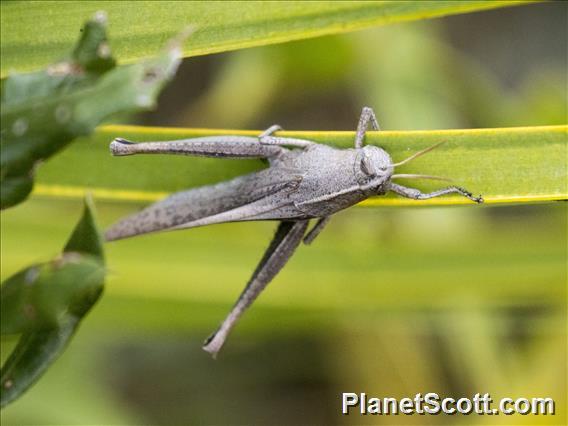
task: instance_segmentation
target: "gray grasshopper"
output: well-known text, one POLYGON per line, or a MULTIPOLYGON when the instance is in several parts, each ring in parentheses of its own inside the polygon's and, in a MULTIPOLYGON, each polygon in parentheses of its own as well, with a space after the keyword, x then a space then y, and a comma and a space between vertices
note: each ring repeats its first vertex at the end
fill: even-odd
POLYGON ((323 229, 333 214, 373 196, 382 195, 390 191, 411 199, 423 200, 451 193, 460 194, 478 203, 484 202, 481 197, 475 197, 463 188, 452 186, 429 193, 397 184, 391 180, 398 178, 436 178, 432 176, 401 174, 393 174, 395 168, 435 148, 439 144, 421 151, 398 163, 393 163, 388 153, 379 147, 363 144, 367 127, 380 130, 373 109, 364 107, 360 116, 353 149, 338 149, 306 140, 273 136, 281 127, 275 124, 257 137, 225 136, 202 137, 175 141, 134 143, 118 138, 110 144, 111 153, 116 156, 159 153, 228 158, 254 158, 267 159, 270 166, 263 170, 235 178, 229 181, 176 193, 116 223, 106 233, 107 242, 157 231, 183 229, 228 222, 266 220, 281 221, 273 239, 249 281, 231 311, 215 333, 205 341, 203 348, 214 356, 219 352, 231 330, 242 315, 286 263, 300 243, 310 244, 323 229), (308 232, 310 219, 318 220, 308 232))

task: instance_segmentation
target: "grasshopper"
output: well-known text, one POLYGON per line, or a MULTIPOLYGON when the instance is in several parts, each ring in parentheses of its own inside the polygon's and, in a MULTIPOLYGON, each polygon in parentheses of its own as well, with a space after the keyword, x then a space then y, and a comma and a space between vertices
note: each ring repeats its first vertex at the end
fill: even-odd
POLYGON ((411 199, 424 200, 452 193, 460 194, 477 203, 483 203, 481 196, 475 197, 463 188, 451 186, 429 193, 423 193, 417 189, 406 187, 393 182, 397 178, 437 178, 433 176, 406 174, 394 174, 394 169, 436 148, 438 144, 421 151, 398 163, 394 163, 386 151, 378 147, 364 144, 365 133, 370 125, 375 131, 380 129, 373 110, 366 106, 361 112, 353 149, 339 149, 302 139, 279 137, 273 134, 282 127, 273 125, 257 137, 227 136, 201 137, 174 141, 133 143, 120 138, 113 140, 110 145, 111 153, 116 156, 139 154, 175 154, 227 158, 259 158, 268 160, 270 166, 263 170, 235 178, 228 181, 176 193, 116 223, 105 234, 106 240, 111 241, 157 231, 183 229, 228 222, 267 220, 280 221, 273 239, 238 300, 218 329, 205 342, 203 348, 215 357, 241 316, 282 268, 302 241, 308 245, 319 235, 333 214, 360 202, 371 196, 383 195, 390 191, 411 199), (308 231, 310 219, 317 219, 315 225, 308 231))

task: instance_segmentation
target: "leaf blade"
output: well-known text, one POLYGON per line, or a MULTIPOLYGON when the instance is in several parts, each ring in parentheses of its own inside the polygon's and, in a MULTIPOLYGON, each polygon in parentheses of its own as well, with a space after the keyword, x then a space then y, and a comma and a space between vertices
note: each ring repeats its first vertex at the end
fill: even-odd
POLYGON ((61 327, 41 330, 24 334, 3 367, 0 376, 1 389, 0 406, 4 407, 21 396, 34 384, 64 350, 77 328, 79 322, 77 318, 70 317, 61 327))
POLYGON ((96 225, 95 210, 91 195, 85 196, 85 203, 83 215, 77 224, 66 244, 63 253, 74 252, 91 255, 104 263, 104 256, 103 241, 96 225))
MULTIPOLYGON (((526 3, 521 1, 471 1, 455 2, 433 1, 424 2, 418 1, 399 2, 395 1, 373 2, 360 1, 284 2, 149 2, 105 2, 104 7, 109 16, 114 50, 122 62, 131 63, 151 55, 170 38, 188 25, 196 25, 200 29, 183 48, 183 56, 188 57, 352 31, 378 25, 464 13, 526 3)), ((2 2, 1 7, 2 48, 1 61, 1 72, 4 77, 10 69, 29 70, 46 65, 55 57, 64 55, 67 44, 73 41, 76 35, 75 25, 102 8, 100 2, 79 2, 40 2, 29 4, 2 2)))
MULTIPOLYGON (((443 146, 403 167, 396 172, 440 175, 450 178, 456 183, 484 196, 487 203, 509 203, 554 201, 568 198, 565 182, 567 178, 566 155, 568 126, 539 126, 533 127, 423 131, 385 131, 368 133, 367 142, 385 148, 396 162, 443 139, 447 141, 443 146)), ((112 200, 145 202, 157 200, 172 192, 223 180, 261 168, 262 162, 251 160, 224 160, 175 156, 138 156, 114 158, 108 152, 108 143, 117 136, 136 141, 181 139, 188 137, 209 136, 217 134, 257 135, 259 131, 165 128, 111 125, 99 127, 91 139, 84 139, 47 164, 40 170, 35 194, 48 197, 76 198, 91 190, 96 198, 112 200)), ((471 203, 458 196, 452 196, 416 201, 389 195, 368 200, 362 205, 377 206, 412 206, 466 204, 471 203)), ((353 145, 354 132, 333 132, 289 131, 279 133, 291 137, 303 138, 346 148, 353 145)), ((412 181, 407 183, 425 190, 439 188, 439 182, 412 181)))
POLYGON ((94 220, 94 210, 91 201, 87 198, 82 216, 71 235, 62 255, 50 262, 31 266, 13 275, 3 283, 0 294, 1 316, 1 334, 22 334, 17 345, 0 370, 0 406, 4 407, 27 391, 63 352, 84 317, 96 303, 102 294, 106 272, 101 238, 94 220))

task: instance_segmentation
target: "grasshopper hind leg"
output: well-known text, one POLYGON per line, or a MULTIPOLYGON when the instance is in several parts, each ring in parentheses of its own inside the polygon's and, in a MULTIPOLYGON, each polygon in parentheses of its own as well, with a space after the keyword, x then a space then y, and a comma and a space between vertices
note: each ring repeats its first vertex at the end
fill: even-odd
POLYGON ((185 228, 223 222, 243 220, 274 209, 287 202, 286 194, 294 191, 301 181, 301 176, 289 170, 283 171, 266 169, 247 175, 238 177, 226 182, 210 185, 176 193, 136 213, 121 220, 109 228, 105 234, 106 241, 112 241, 153 232, 185 228))
POLYGON ((256 269, 234 306, 217 331, 208 338, 204 343, 203 349, 211 354, 215 357, 225 342, 230 332, 247 309, 254 301, 269 283, 287 262, 302 240, 308 226, 308 220, 302 220, 300 221, 282 221, 278 227, 273 239, 256 269))

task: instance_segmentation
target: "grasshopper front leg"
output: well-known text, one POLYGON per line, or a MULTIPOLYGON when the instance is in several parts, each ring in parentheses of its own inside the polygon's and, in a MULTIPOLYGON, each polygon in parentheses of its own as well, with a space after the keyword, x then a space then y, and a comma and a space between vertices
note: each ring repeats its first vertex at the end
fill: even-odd
POLYGON ((392 182, 390 184, 390 190, 406 198, 418 200, 422 200, 429 199, 437 197, 448 194, 455 193, 459 194, 477 203, 483 203, 483 199, 481 196, 477 197, 473 196, 470 192, 461 187, 453 186, 448 187, 435 191, 428 193, 422 193, 419 189, 411 188, 396 184, 392 182))
POLYGON ((279 124, 274 124, 264 131, 259 135, 259 140, 261 144, 269 146, 277 145, 284 146, 289 146, 301 148, 306 148, 309 146, 315 144, 311 141, 301 139, 282 137, 277 137, 272 135, 276 132, 284 129, 279 124))
POLYGON ((371 125, 372 129, 377 131, 381 130, 377 120, 374 112, 372 108, 368 107, 363 107, 359 120, 355 140, 355 148, 363 148, 363 143, 367 129, 371 125))

